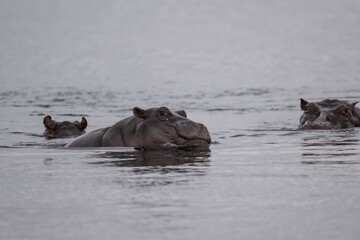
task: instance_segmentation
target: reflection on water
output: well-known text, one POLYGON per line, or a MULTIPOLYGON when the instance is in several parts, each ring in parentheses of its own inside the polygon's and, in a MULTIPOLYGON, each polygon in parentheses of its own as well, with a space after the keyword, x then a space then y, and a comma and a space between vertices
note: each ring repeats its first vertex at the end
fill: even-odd
POLYGON ((359 164, 360 162, 348 157, 359 155, 358 147, 359 145, 358 132, 353 129, 348 130, 324 131, 313 131, 310 136, 303 137, 302 148, 302 156, 303 160, 302 163, 307 164, 359 164))
POLYGON ((208 166, 209 162, 210 155, 210 149, 207 147, 188 147, 184 148, 145 148, 137 149, 134 151, 108 151, 106 152, 93 154, 91 157, 94 158, 102 158, 107 159, 103 161, 91 162, 92 164, 115 167, 143 167, 150 166, 157 167, 172 166, 188 164, 196 166, 208 166))
POLYGON ((96 166, 107 167, 115 167, 115 174, 112 181, 126 188, 145 188, 169 185, 175 184, 180 185, 188 184, 202 176, 206 175, 208 165, 209 167, 210 149, 208 148, 146 148, 142 148, 131 151, 107 151, 91 155, 91 158, 96 158, 96 160, 103 159, 103 160, 88 163, 96 166))
POLYGON ((305 164, 315 164, 332 165, 346 164, 348 165, 355 164, 359 164, 359 162, 357 161, 334 161, 330 160, 322 161, 310 161, 306 160, 308 161, 303 161, 300 163, 305 164))

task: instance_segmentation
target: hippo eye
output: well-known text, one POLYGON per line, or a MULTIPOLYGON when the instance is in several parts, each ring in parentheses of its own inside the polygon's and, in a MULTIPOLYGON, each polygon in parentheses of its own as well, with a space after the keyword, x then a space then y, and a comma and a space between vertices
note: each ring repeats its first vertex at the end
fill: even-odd
POLYGON ((158 118, 162 121, 167 121, 168 119, 169 114, 163 110, 160 110, 158 113, 158 118))

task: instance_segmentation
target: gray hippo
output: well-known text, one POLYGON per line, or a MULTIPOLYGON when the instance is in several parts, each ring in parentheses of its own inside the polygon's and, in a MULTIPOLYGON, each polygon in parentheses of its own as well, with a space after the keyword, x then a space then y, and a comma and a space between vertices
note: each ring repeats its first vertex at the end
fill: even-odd
POLYGON ((334 99, 328 99, 318 102, 309 102, 303 99, 299 99, 301 100, 300 104, 301 108, 304 112, 300 118, 300 128, 305 130, 310 129, 338 129, 358 127, 360 126, 360 109, 354 106, 358 103, 357 102, 351 103, 334 99))
POLYGON ((72 142, 66 145, 66 147, 153 147, 169 143, 181 146, 208 146, 211 141, 210 135, 207 129, 203 124, 195 122, 187 118, 185 111, 171 112, 167 107, 151 108, 146 110, 136 107, 133 110, 133 115, 118 122, 112 126, 95 130, 77 138, 72 142))
POLYGON ((45 130, 43 134, 45 137, 50 138, 63 138, 68 137, 79 136, 85 133, 85 129, 87 126, 87 121, 83 116, 81 122, 75 121, 76 122, 71 122, 67 121, 59 122, 52 120, 51 116, 46 116, 43 120, 44 125, 46 129, 45 130))

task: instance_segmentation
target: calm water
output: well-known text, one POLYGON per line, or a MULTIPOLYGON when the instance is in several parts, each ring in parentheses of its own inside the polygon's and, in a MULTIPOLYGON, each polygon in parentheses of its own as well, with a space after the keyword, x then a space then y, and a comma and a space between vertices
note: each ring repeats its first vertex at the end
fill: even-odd
POLYGON ((282 1, 278 0, 234 1, 80 1, 64 2, 46 0, 18 1, 2 0, 0 7, 0 239, 251 239, 358 239, 360 232, 360 129, 334 131, 298 131, 300 97, 313 101, 337 97, 349 101, 360 101, 360 2, 355 0, 282 1), (211 133, 213 142, 209 149, 178 149, 138 150, 130 148, 63 149, 71 139, 46 139, 41 136, 44 130, 41 119, 49 114, 56 120, 80 120, 84 115, 89 123, 87 131, 110 125, 130 115, 135 105, 144 108, 166 106, 173 110, 185 109, 190 119, 204 123, 211 133))

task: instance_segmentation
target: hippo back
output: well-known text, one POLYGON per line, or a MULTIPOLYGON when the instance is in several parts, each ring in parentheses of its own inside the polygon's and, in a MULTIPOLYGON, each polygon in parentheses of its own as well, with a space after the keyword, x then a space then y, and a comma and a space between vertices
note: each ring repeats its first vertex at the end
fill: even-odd
POLYGON ((102 147, 102 140, 104 135, 110 127, 106 128, 103 128, 92 131, 81 136, 77 138, 72 142, 66 145, 65 147, 102 147))

